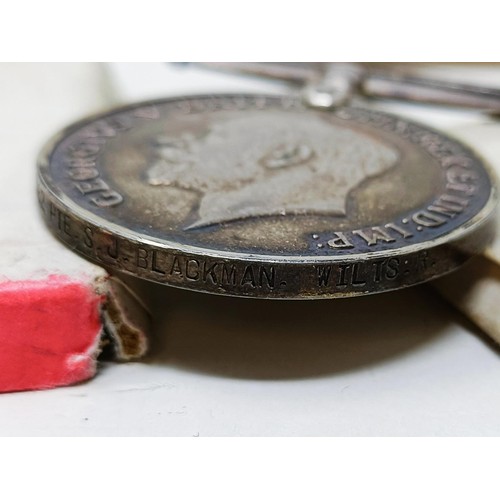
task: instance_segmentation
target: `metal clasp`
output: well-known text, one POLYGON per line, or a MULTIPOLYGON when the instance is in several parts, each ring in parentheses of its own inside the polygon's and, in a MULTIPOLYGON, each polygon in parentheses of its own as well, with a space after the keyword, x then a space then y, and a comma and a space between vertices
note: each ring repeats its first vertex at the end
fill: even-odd
POLYGON ((500 114, 500 89, 410 76, 355 63, 278 63, 197 63, 207 68, 234 72, 285 81, 302 89, 303 98, 310 106, 324 108, 335 107, 346 103, 355 96, 390 99, 429 104, 465 108, 492 114, 500 114))

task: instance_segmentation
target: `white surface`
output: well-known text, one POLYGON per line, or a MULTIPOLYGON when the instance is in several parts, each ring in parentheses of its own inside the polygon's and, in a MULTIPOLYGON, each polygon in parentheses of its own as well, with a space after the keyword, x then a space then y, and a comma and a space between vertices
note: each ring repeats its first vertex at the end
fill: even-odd
POLYGON ((0 214, 0 234, 2 249, 0 256, 0 281, 10 280, 42 279, 51 274, 61 274, 92 283, 94 279, 106 275, 102 270, 70 252, 50 235, 41 221, 36 195, 36 158, 44 143, 69 121, 103 108, 107 102, 104 96, 102 72, 97 64, 0 64, 0 214))
MULTIPOLYGON (((0 395, 0 434, 5 435, 170 435, 194 436, 223 435, 320 435, 385 435, 500 435, 500 360, 497 352, 430 288, 425 286, 376 296, 334 301, 276 302, 224 298, 175 290, 151 284, 141 284, 144 296, 153 310, 158 353, 146 363, 105 364, 97 378, 87 384, 41 392, 0 395)), ((128 98, 150 97, 161 92, 162 84, 143 93, 140 78, 129 86, 124 73, 141 72, 145 80, 148 74, 145 66, 118 65, 113 68, 117 93, 128 98)), ((180 69, 156 66, 151 72, 165 75, 165 87, 181 92, 179 82, 174 83, 180 69)), ((198 72, 196 84, 202 86, 203 72, 198 72)))
POLYGON ((156 294, 157 333, 163 336, 162 352, 148 363, 106 364, 94 381, 74 387, 34 393, 5 394, 0 397, 0 433, 8 435, 90 435, 250 436, 439 435, 500 435, 500 360, 498 354, 467 327, 461 326, 454 312, 428 288, 423 287, 384 295, 347 300, 292 303, 229 299, 175 291, 164 294, 162 287, 150 286, 156 294))

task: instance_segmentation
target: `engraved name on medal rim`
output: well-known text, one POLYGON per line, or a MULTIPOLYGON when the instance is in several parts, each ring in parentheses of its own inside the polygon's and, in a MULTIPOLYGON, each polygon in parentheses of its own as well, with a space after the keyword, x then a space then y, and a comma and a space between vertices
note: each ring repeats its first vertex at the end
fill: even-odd
MULTIPOLYGON (((305 298, 350 296, 396 289, 432 279, 455 268, 484 247, 488 237, 491 216, 497 195, 483 162, 465 146, 431 129, 391 115, 355 108, 344 108, 319 114, 336 118, 333 130, 345 123, 345 134, 354 125, 369 131, 376 148, 384 153, 378 167, 373 161, 374 179, 383 171, 390 171, 398 156, 383 144, 382 134, 395 135, 427 153, 442 168, 445 190, 423 204, 372 225, 339 229, 304 231, 308 246, 306 251, 282 253, 256 247, 237 249, 170 238, 168 233, 156 234, 147 227, 107 218, 108 213, 127 204, 131 193, 122 193, 110 173, 97 159, 110 141, 155 120, 171 122, 178 116, 202 117, 225 113, 242 128, 246 113, 253 112, 255 123, 262 125, 258 112, 287 113, 292 119, 318 115, 290 97, 225 95, 167 99, 127 106, 71 126, 50 142, 39 158, 39 197, 43 215, 51 230, 75 251, 99 264, 151 280, 184 288, 228 295, 275 298, 305 298), (74 156, 56 165, 54 159, 64 143, 81 140, 85 154, 72 144, 74 156)), ((283 200, 288 204, 282 214, 278 205, 257 206, 250 210, 244 206, 233 221, 232 217, 221 218, 227 208, 207 209, 204 223, 183 221, 182 229, 185 234, 223 232, 236 223, 240 231, 263 220, 277 228, 289 219, 299 226, 309 217, 326 219, 330 216, 320 204, 316 214, 310 205, 304 208, 297 204, 290 210, 291 193, 284 193, 283 200)), ((296 169, 298 180, 311 178, 303 168, 317 153, 318 145, 312 147, 307 140, 293 143, 298 131, 291 131, 291 143, 274 144, 258 153, 261 172, 296 169)), ((193 161, 193 182, 200 182, 192 144, 189 158, 193 161)), ((324 161, 324 152, 321 165, 314 167, 329 178, 329 163, 324 161)), ((255 159, 249 154, 249 179, 253 182, 255 159)), ((143 183, 148 185, 147 174, 155 165, 145 165, 143 183)), ((219 139, 216 134, 214 139, 206 139, 209 151, 219 139)), ((305 193, 304 201, 310 203, 315 197, 305 193)), ((228 130, 222 119, 222 136, 228 130)), ((164 182, 162 189, 168 189, 169 182, 164 182)), ((346 199, 355 187, 346 191, 346 199)), ((372 148, 367 157, 374 157, 372 148)))

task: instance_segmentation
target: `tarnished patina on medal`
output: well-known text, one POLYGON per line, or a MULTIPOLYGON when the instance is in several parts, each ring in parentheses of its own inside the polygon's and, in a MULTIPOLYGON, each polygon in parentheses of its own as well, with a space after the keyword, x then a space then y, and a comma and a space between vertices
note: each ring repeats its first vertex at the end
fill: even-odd
POLYGON ((485 247, 490 236, 496 193, 490 175, 480 158, 464 145, 436 131, 392 115, 351 107, 325 111, 309 109, 296 98, 239 95, 176 98, 128 106, 76 124, 59 134, 47 147, 39 159, 39 198, 43 216, 53 233, 73 250, 100 265, 157 282, 188 289, 228 295, 273 298, 307 298, 340 297, 388 291, 420 283, 449 272, 485 247))

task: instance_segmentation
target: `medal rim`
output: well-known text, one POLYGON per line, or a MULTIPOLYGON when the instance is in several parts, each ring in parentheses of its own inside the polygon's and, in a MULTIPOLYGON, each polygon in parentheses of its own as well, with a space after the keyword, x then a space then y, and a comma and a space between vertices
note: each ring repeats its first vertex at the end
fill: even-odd
MULTIPOLYGON (((178 101, 215 98, 234 98, 295 99, 295 97, 283 94, 233 93, 186 95, 148 100, 125 105, 111 107, 106 110, 87 116, 65 127, 49 139, 40 152, 37 159, 37 186, 45 191, 51 201, 59 207, 70 217, 98 232, 110 234, 140 245, 169 252, 255 264, 266 264, 273 263, 293 266, 300 265, 311 267, 317 264, 367 262, 378 259, 399 256, 403 257, 442 246, 458 244, 468 240, 489 222, 498 203, 498 190, 495 173, 487 161, 472 148, 458 139, 432 127, 398 115, 377 110, 369 112, 396 118, 408 124, 414 124, 460 145, 474 154, 489 178, 490 190, 487 200, 481 209, 463 224, 436 238, 395 248, 341 255, 268 255, 264 252, 257 254, 243 252, 212 249, 200 246, 186 244, 143 234, 119 225, 89 211, 73 200, 55 185, 48 182, 47 175, 52 155, 61 141, 77 130, 95 121, 120 112, 129 112, 142 107, 166 104, 178 101)), ((209 293, 219 293, 203 286, 187 287, 167 281, 156 280, 115 266, 110 266, 77 249, 72 249, 97 265, 113 268, 131 275, 170 286, 209 293)), ((297 296, 275 297, 278 298, 322 298, 372 294, 389 290, 371 290, 359 292, 312 293, 312 297, 297 296)), ((414 284, 423 283, 447 273, 440 273, 421 280, 416 279, 414 284)), ((219 294, 243 297, 249 296, 225 291, 219 294)), ((343 106, 343 109, 367 109, 359 106, 343 106)), ((451 266, 449 273, 462 264, 451 266)), ((52 233, 58 238, 58 234, 49 227, 52 233)), ((258 294, 249 295, 258 298, 258 294)), ((479 253, 482 248, 473 253, 479 253)))

